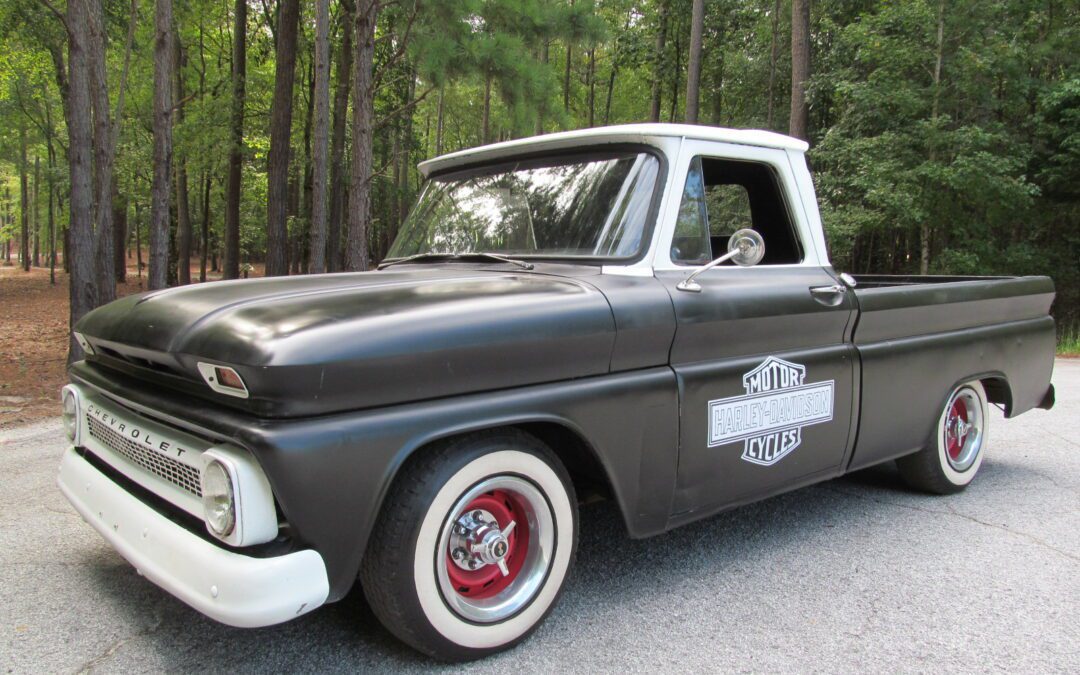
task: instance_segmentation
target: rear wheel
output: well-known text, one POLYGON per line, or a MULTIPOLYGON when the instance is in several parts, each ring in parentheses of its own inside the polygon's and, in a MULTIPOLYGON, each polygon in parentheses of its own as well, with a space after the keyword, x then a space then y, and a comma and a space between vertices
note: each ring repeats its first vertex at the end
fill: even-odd
POLYGON ((989 416, 985 389, 978 380, 959 385, 950 395, 940 416, 933 441, 920 452, 898 459, 897 464, 905 480, 912 486, 918 489, 939 494, 950 494, 964 489, 974 478, 982 462, 986 447, 989 416))
POLYGON ((572 485, 565 469, 549 449, 533 437, 513 430, 472 436, 435 447, 403 468, 386 500, 361 569, 361 581, 369 603, 384 625, 402 640, 436 658, 455 661, 480 657, 518 643, 540 624, 554 606, 574 558, 578 517, 572 485))

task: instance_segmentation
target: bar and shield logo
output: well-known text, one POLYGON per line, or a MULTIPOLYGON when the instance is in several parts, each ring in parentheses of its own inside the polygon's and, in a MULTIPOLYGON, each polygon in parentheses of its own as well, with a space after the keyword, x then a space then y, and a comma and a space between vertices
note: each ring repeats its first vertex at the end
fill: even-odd
POLYGON ((834 398, 834 380, 806 384, 806 367, 770 356, 758 366, 744 375, 742 379, 746 394, 708 402, 709 416, 708 446, 713 447, 743 441, 742 460, 764 466, 771 466, 796 449, 801 444, 801 431, 803 427, 832 421, 834 398))

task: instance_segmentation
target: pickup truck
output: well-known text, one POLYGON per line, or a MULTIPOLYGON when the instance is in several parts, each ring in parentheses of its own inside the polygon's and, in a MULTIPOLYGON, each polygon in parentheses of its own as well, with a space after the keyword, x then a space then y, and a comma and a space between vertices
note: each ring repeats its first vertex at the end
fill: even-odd
POLYGON ((86 356, 73 364, 61 398, 70 447, 62 457, 58 485, 80 514, 142 574, 195 609, 227 625, 254 627, 284 622, 342 598, 358 583, 377 616, 399 639, 440 660, 469 660, 519 643, 550 614, 572 568, 579 531, 579 504, 597 497, 615 501, 631 538, 648 537, 734 507, 894 459, 914 489, 949 494, 970 485, 987 453, 989 404, 998 404, 1008 417, 1053 405, 1054 286, 1048 277, 848 276, 832 269, 802 141, 770 132, 649 123, 560 133, 462 151, 421 163, 426 185, 379 269, 369 272, 256 279, 194 285, 125 297, 85 315, 73 329, 86 356))

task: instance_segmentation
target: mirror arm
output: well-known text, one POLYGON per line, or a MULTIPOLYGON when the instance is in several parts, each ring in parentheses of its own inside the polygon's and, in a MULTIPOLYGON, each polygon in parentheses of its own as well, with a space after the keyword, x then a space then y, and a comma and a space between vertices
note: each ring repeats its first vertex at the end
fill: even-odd
POLYGON ((679 282, 676 286, 679 291, 696 292, 701 292, 702 288, 695 280, 697 276, 715 267, 732 258, 739 253, 737 248, 719 257, 696 270, 685 279, 679 282))

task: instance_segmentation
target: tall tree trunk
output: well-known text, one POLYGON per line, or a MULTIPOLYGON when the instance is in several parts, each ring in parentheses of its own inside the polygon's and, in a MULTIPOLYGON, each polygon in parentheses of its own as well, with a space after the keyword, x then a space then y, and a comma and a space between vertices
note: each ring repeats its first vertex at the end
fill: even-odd
POLYGON ((209 253, 210 244, 209 231, 210 213, 209 204, 211 196, 212 173, 208 171, 205 175, 203 198, 202 202, 200 268, 199 279, 200 282, 206 282, 207 278, 207 264, 209 253))
POLYGON ((482 121, 481 144, 488 144, 490 141, 490 115, 491 101, 492 75, 490 72, 485 75, 484 94, 482 114, 482 121))
POLYGON ((792 71, 789 135, 808 141, 808 103, 806 97, 806 85, 810 77, 810 43, 809 36, 810 14, 810 0, 792 0, 792 27, 791 31, 792 71))
POLYGON ((20 192, 20 250, 21 262, 23 270, 28 272, 31 266, 30 247, 30 237, 29 216, 30 204, 28 184, 27 135, 24 121, 20 126, 20 153, 19 170, 20 192))
MULTIPOLYGON (((70 2, 67 8, 68 38, 68 82, 69 100, 65 109, 68 131, 68 157, 70 184, 69 217, 69 239, 65 246, 65 263, 70 269, 70 293, 69 318, 71 326, 97 305, 97 284, 93 245, 93 188, 92 165, 93 140, 90 115, 85 112, 91 110, 90 77, 88 62, 89 21, 87 2, 70 2)), ((69 340, 68 363, 82 358, 82 349, 72 336, 69 340)))
POLYGON ((570 89, 571 73, 573 50, 572 43, 568 42, 566 46, 566 55, 563 88, 563 96, 564 112, 569 113, 570 89))
POLYGON ((113 250, 114 244, 114 230, 111 203, 114 179, 113 155, 114 147, 106 63, 106 41, 107 37, 101 0, 88 0, 89 37, 87 53, 93 121, 95 193, 94 208, 96 228, 94 232, 97 293, 97 304, 104 304, 116 298, 113 250))
POLYGON ((304 120, 303 141, 302 146, 303 160, 297 168, 296 205, 294 213, 300 226, 293 234, 293 249, 295 253, 291 266, 294 274, 304 273, 308 269, 310 254, 312 187, 312 134, 313 130, 315 90, 314 59, 312 59, 308 72, 308 82, 306 116, 304 120))
POLYGON ((659 27, 656 40, 655 53, 655 59, 652 84, 650 121, 659 123, 661 112, 662 83, 665 67, 665 58, 666 38, 669 13, 669 0, 661 0, 660 9, 659 27))
POLYGON ((588 49, 588 71, 587 75, 588 83, 588 126, 591 127, 595 126, 595 67, 596 63, 595 52, 595 48, 588 49))
POLYGON ((49 254, 50 284, 55 286, 56 246, 56 234, 54 205, 55 201, 55 179, 54 174, 56 161, 55 150, 53 143, 51 121, 49 121, 48 126, 49 132, 46 139, 47 143, 47 161, 48 173, 47 178, 48 196, 47 219, 49 242, 49 254))
POLYGON ((31 226, 33 237, 32 265, 35 267, 40 267, 40 254, 41 250, 40 235, 40 220, 39 205, 40 171, 40 156, 35 156, 33 180, 31 195, 31 226))
POLYGON ((773 129, 774 121, 774 94, 779 45, 779 17, 781 6, 781 0, 775 0, 771 18, 771 40, 767 90, 767 120, 766 125, 769 130, 773 129))
POLYGON ((172 0, 156 0, 155 26, 154 68, 153 135, 154 139, 153 158, 153 174, 151 190, 150 243, 148 289, 153 290, 164 288, 168 285, 169 270, 171 166, 172 160, 173 56, 172 39, 173 35, 172 0))
POLYGON ((325 259, 326 247, 327 222, 329 127, 330 102, 329 93, 330 59, 329 32, 329 0, 316 0, 315 86, 314 117, 314 135, 312 153, 312 205, 309 273, 323 273, 326 269, 325 259))
POLYGON ((141 235, 141 210, 139 202, 135 201, 135 214, 136 218, 135 227, 136 253, 136 263, 137 275, 141 284, 143 265, 143 260, 142 253, 143 251, 141 235))
POLYGON ((693 0, 692 9, 691 31, 689 48, 685 119, 688 124, 697 124, 699 116, 699 97, 703 35, 704 27, 704 0, 693 0))
POLYGON ((353 76, 354 104, 353 109, 353 139, 349 201, 349 217, 345 256, 345 268, 350 271, 361 271, 369 268, 369 248, 368 235, 370 215, 370 186, 372 174, 373 126, 373 71, 374 37, 379 5, 377 0, 358 0, 356 8, 355 26, 356 60, 353 76))
POLYGON ((346 179, 345 146, 348 117, 348 104, 351 85, 351 71, 353 56, 352 42, 353 26, 353 7, 351 3, 342 3, 341 44, 335 75, 335 86, 334 115, 330 156, 331 173, 330 178, 329 212, 327 232, 326 268, 330 273, 342 270, 341 242, 342 238, 342 225, 347 184, 346 179))
POLYGON ((243 153, 244 113, 246 90, 246 52, 247 0, 236 0, 234 7, 233 41, 232 48, 232 99, 230 123, 230 143, 225 205, 223 278, 228 279, 239 279, 239 240, 243 153))
POLYGON ((128 224, 127 219, 128 203, 126 198, 114 192, 111 204, 113 211, 114 235, 114 251, 113 249, 115 282, 122 283, 126 281, 126 269, 125 246, 127 239, 128 224))
MULTIPOLYGON (((933 74, 933 93, 931 113, 931 119, 936 136, 936 123, 939 116, 940 106, 941 76, 944 46, 944 32, 945 0, 939 0, 936 37, 935 62, 933 74)), ((925 217, 920 227, 920 274, 924 275, 928 274, 931 256, 931 242, 933 234, 930 220, 925 217)), ((932 138, 929 158, 931 163, 937 161, 936 140, 932 138)))
MULTIPOLYGON (((188 179, 186 169, 186 158, 181 154, 175 158, 176 207, 177 213, 177 279, 179 285, 191 284, 190 264, 192 241, 192 227, 190 213, 188 179)), ((183 76, 184 52, 177 32, 173 37, 174 79, 174 100, 178 102, 183 101, 185 96, 183 76)), ((174 120, 177 125, 182 125, 184 118, 183 106, 176 108, 174 120)))
POLYGON ((678 104, 678 98, 680 87, 680 80, 682 68, 681 60, 682 52, 681 54, 680 36, 679 32, 675 30, 674 45, 675 60, 674 75, 671 92, 672 96, 669 122, 675 122, 677 118, 678 104))
MULTIPOLYGON (((402 138, 400 145, 401 161, 400 181, 398 187, 398 216, 397 221, 399 225, 403 223, 407 217, 411 204, 411 196, 409 186, 410 168, 413 130, 413 114, 409 112, 404 115, 403 121, 402 138)), ((409 81, 407 89, 407 103, 412 105, 415 97, 416 74, 410 65, 409 70, 409 81)), ((396 226, 389 236, 389 243, 392 244, 398 230, 396 226)))
POLYGON ((288 274, 287 257, 288 249, 287 226, 288 186, 293 95, 295 75, 298 23, 300 11, 300 0, 281 0, 278 18, 276 54, 275 84, 270 114, 270 145, 268 158, 267 215, 267 243, 266 276, 279 276, 288 274))
MULTIPOLYGON (((537 106, 534 130, 534 135, 540 135, 544 133, 544 121, 547 104, 547 100, 540 100, 537 106)), ((550 60, 550 42, 548 38, 544 37, 542 46, 540 50, 540 60, 545 70, 550 60)), ((442 102, 443 88, 440 88, 439 114, 438 137, 440 142, 437 145, 441 146, 442 126, 442 102)))
POLYGON ((445 83, 439 89, 437 108, 436 137, 436 145, 435 152, 436 156, 441 155, 443 151, 444 125, 444 113, 445 83))

